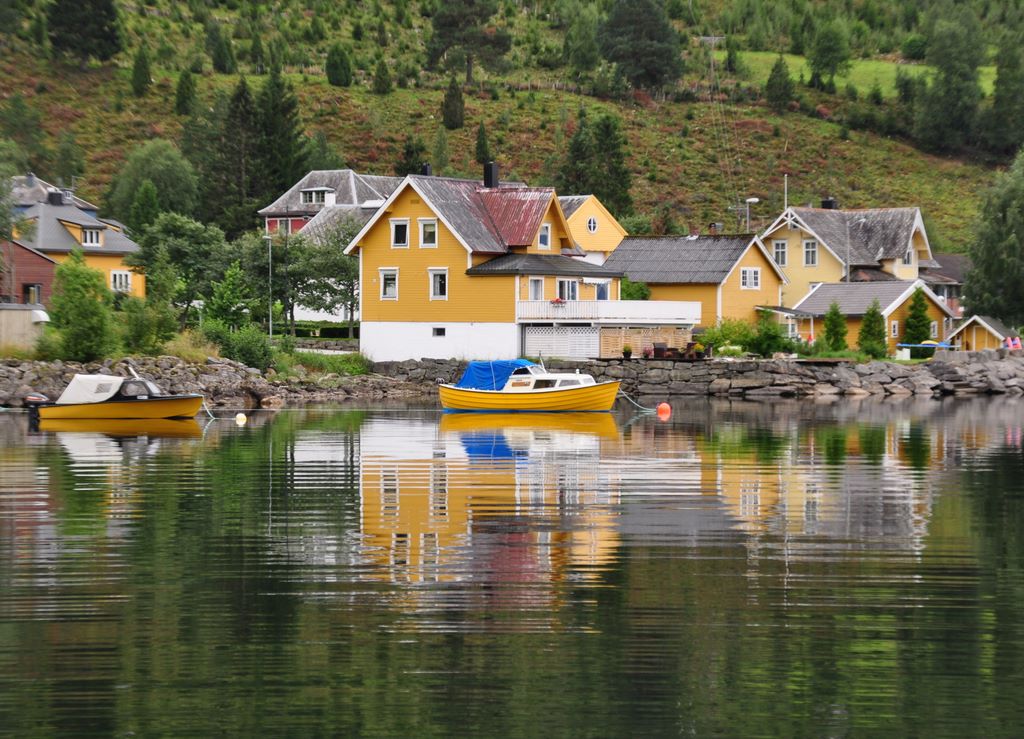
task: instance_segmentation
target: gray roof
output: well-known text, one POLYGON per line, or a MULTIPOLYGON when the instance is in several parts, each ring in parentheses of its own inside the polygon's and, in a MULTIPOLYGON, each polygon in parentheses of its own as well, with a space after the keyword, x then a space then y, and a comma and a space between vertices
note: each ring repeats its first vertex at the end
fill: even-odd
POLYGON ((820 285, 793 307, 800 312, 815 315, 825 315, 833 302, 838 303, 842 313, 847 316, 863 316, 876 298, 883 312, 906 291, 914 285, 916 281, 899 280, 895 281, 824 283, 820 285))
POLYGON ((21 237, 21 241, 32 248, 45 253, 52 252, 69 252, 76 248, 82 248, 86 254, 124 254, 138 251, 139 246, 122 232, 112 228, 110 223, 103 219, 97 218, 72 205, 53 205, 45 203, 37 203, 24 211, 23 217, 35 224, 30 237, 21 237), (98 229, 104 232, 103 245, 98 247, 81 247, 62 222, 68 223, 91 229, 98 229))
POLYGON ((576 212, 591 195, 572 195, 570 196, 559 196, 558 199, 561 207, 566 218, 570 218, 572 214, 576 212))
POLYGON ((848 210, 795 207, 791 209, 835 254, 841 261, 846 262, 848 252, 850 262, 855 265, 877 265, 881 259, 895 259, 903 256, 910 244, 919 210, 914 207, 848 210))
MULTIPOLYGON (((63 190, 43 180, 30 173, 26 175, 15 176, 11 178, 11 200, 16 207, 25 208, 41 202, 45 202, 49 192, 63 190)), ((87 211, 98 212, 98 206, 72 194, 72 205, 87 211)))
POLYGON ((314 240, 349 221, 354 222, 357 227, 362 227, 377 212, 377 207, 366 207, 347 205, 327 206, 305 224, 301 232, 303 236, 307 236, 314 240))
POLYGON ((507 275, 512 274, 555 275, 604 278, 621 277, 623 273, 606 265, 602 266, 570 257, 558 255, 516 254, 507 254, 490 260, 467 270, 467 275, 507 275))
POLYGON ((697 237, 679 236, 653 237, 627 236, 608 257, 605 266, 622 272, 632 281, 656 284, 669 283, 721 284, 754 239, 752 235, 702 235, 697 237))
POLYGON ((359 174, 350 169, 339 170, 313 170, 308 173, 274 202, 258 211, 261 216, 288 215, 314 215, 324 208, 324 204, 310 203, 303 203, 301 193, 305 190, 326 190, 335 192, 335 201, 337 205, 359 206, 368 201, 383 200, 390 196, 403 180, 398 177, 359 174))
POLYGON ((944 253, 934 253, 933 258, 935 265, 921 271, 921 278, 929 282, 935 277, 941 278, 935 282, 962 284, 966 274, 971 266, 971 258, 966 254, 944 253))

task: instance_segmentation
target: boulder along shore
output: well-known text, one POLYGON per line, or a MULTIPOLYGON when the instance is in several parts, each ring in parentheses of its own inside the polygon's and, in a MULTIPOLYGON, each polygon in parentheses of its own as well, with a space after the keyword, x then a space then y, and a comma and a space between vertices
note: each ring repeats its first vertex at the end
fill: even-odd
MULTIPOLYGON (((642 359, 606 359, 579 361, 546 360, 549 369, 590 373, 599 381, 619 379, 625 392, 638 397, 731 396, 748 398, 846 396, 928 396, 995 394, 1024 394, 1024 353, 998 350, 977 352, 939 352, 933 360, 910 366, 881 361, 864 363, 787 360, 725 360, 685 361, 642 359)), ((461 375, 465 361, 442 359, 375 363, 372 373, 359 376, 321 375, 315 379, 299 377, 279 378, 272 370, 265 373, 230 360, 211 358, 202 363, 190 363, 172 356, 130 358, 89 363, 0 360, 0 406, 21 407, 28 392, 41 392, 55 400, 75 373, 131 375, 131 368, 169 393, 202 393, 212 407, 269 408, 327 402, 400 400, 408 403, 436 400, 438 382, 452 382, 461 375)))

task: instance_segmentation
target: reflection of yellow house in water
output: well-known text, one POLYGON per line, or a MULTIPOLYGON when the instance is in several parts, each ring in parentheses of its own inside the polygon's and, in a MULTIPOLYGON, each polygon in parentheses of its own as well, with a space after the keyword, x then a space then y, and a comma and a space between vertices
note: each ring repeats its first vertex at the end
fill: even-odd
POLYGON ((361 528, 367 557, 396 580, 420 582, 463 580, 477 570, 489 570, 489 577, 527 582, 559 580, 567 569, 594 567, 608 562, 618 544, 610 498, 597 465, 600 435, 616 432, 613 418, 605 414, 565 414, 543 417, 521 415, 511 418, 493 414, 444 415, 440 422, 409 420, 396 430, 394 420, 366 422, 360 430, 360 462, 361 528), (533 528, 508 524, 548 517, 575 519, 579 524, 540 542, 545 534, 533 528), (526 537, 532 546, 520 546, 526 537), (472 555, 466 547, 474 544, 472 555))

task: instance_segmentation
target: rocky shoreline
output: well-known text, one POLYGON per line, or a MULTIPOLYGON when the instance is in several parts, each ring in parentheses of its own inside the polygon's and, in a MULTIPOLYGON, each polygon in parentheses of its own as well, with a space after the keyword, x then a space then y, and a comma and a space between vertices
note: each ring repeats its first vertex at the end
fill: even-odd
MULTIPOLYGON (((935 397, 958 395, 1024 394, 1024 357, 1021 352, 994 351, 941 353, 929 362, 909 366, 879 361, 862 364, 784 359, 687 361, 631 359, 572 361, 548 360, 549 369, 591 373, 598 381, 620 379, 624 391, 634 397, 723 396, 747 398, 901 396, 935 397)), ((423 402, 436 400, 438 382, 451 382, 461 374, 465 361, 432 359, 376 363, 371 374, 351 377, 331 374, 314 377, 279 378, 271 371, 265 374, 231 360, 210 358, 204 363, 190 363, 176 357, 160 356, 89 363, 0 360, 0 406, 21 407, 28 392, 41 392, 55 399, 75 373, 100 373, 131 376, 131 368, 170 393, 202 393, 211 406, 246 408, 277 408, 290 405, 361 400, 423 402)))

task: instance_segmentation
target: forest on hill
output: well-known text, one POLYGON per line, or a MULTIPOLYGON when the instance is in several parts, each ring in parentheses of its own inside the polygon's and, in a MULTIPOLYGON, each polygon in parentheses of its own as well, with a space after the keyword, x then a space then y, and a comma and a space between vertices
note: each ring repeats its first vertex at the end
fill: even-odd
POLYGON ((173 207, 235 232, 257 225, 255 212, 308 169, 346 165, 370 173, 391 174, 428 159, 436 172, 477 177, 480 158, 495 157, 509 177, 569 189, 609 187, 597 163, 610 152, 623 160, 614 186, 626 185, 629 198, 603 192, 633 231, 700 228, 713 221, 742 228, 741 205, 755 197, 754 226, 781 211, 786 174, 791 202, 814 202, 830 194, 847 207, 922 206, 937 247, 959 249, 969 242, 981 192, 1024 140, 1024 69, 1018 43, 1024 22, 1021 0, 988 1, 768 0, 398 0, 392 1, 250 0, 13 0, 0 7, 0 157, 15 169, 31 169, 49 179, 76 183, 81 191, 127 221, 131 205, 116 195, 133 153, 157 138, 195 172, 194 194, 182 203, 168 185, 157 193, 161 208, 173 207), (252 136, 251 160, 226 157, 224 142, 239 143, 232 131, 252 136), (262 173, 239 183, 238 166, 262 173))

